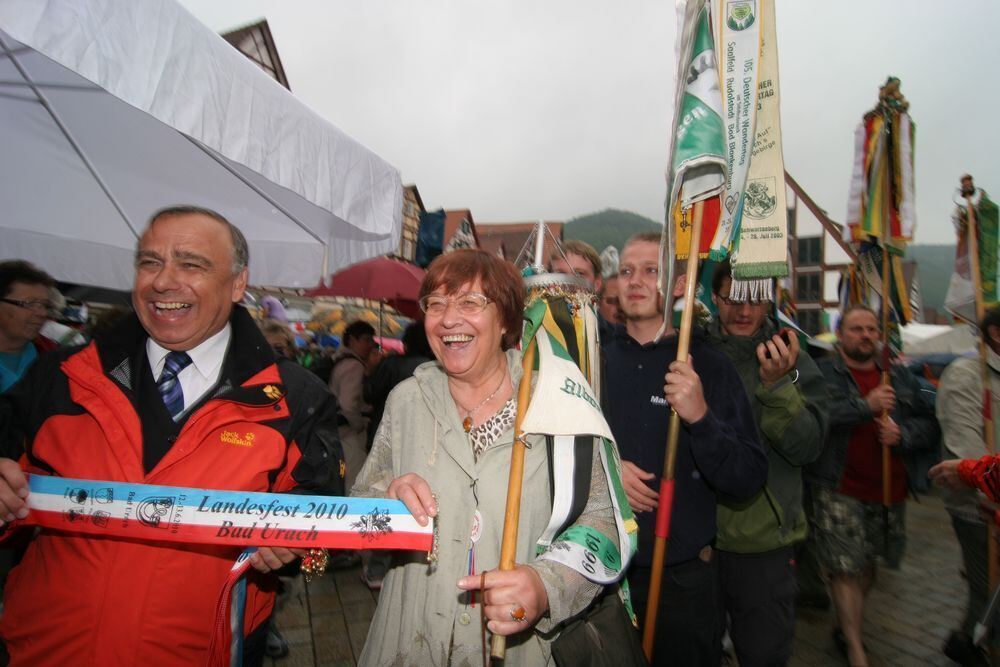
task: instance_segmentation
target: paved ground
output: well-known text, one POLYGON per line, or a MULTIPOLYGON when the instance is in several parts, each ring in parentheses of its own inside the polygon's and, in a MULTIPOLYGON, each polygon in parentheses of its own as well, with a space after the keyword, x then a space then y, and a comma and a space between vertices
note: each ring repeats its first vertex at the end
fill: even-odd
MULTIPOLYGON (((873 666, 944 666, 953 664, 939 651, 944 639, 960 618, 964 603, 964 584, 960 572, 960 552, 941 502, 936 496, 924 496, 921 503, 910 502, 908 509, 908 549, 900 571, 881 570, 866 611, 865 638, 873 666)), ((358 568, 339 571, 306 585, 298 578, 278 615, 278 626, 292 647, 288 658, 271 662, 272 667, 327 666, 353 666, 360 652, 377 599, 360 581, 358 568)), ((831 615, 829 611, 801 610, 798 617, 793 665, 845 665, 830 641, 831 615)))
MULTIPOLYGON (((907 552, 898 572, 882 568, 866 607, 864 639, 873 666, 942 666, 955 664, 943 655, 940 649, 949 632, 958 625, 964 613, 965 583, 961 576, 961 553, 942 503, 936 496, 923 496, 920 503, 910 502, 907 508, 907 552)), ((833 647, 830 636, 833 611, 822 612, 802 609, 798 614, 793 665, 835 665, 846 664, 833 647)))

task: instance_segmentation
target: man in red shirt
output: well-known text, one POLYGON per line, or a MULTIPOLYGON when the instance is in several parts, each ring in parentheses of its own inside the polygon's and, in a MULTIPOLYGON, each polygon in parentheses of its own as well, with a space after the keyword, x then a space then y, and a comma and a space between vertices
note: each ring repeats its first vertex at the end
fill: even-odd
POLYGON ((883 369, 880 354, 880 326, 875 313, 863 305, 846 309, 837 327, 837 354, 817 362, 827 381, 830 397, 830 430, 823 454, 806 469, 806 478, 812 484, 818 557, 829 579, 831 594, 837 613, 838 626, 834 631, 834 640, 852 665, 868 665, 861 637, 865 597, 873 580, 877 556, 891 567, 899 566, 905 543, 904 515, 906 484, 903 450, 921 450, 938 442, 939 432, 931 405, 921 393, 915 378, 901 366, 883 369), (890 446, 891 493, 886 522, 882 492, 882 444, 890 446), (883 371, 889 371, 890 383, 883 382, 883 371))

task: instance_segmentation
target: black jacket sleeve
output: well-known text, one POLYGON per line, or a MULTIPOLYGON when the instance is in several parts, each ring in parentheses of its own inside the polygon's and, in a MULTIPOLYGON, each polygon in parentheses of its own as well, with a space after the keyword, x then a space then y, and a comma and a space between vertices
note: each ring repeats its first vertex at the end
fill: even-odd
POLYGON ((704 395, 709 409, 707 414, 697 422, 685 425, 692 438, 692 453, 698 470, 716 491, 737 500, 749 499, 763 487, 767 480, 768 463, 767 456, 759 441, 751 408, 744 387, 733 364, 720 353, 701 346, 695 359, 695 369, 701 379, 704 395))
POLYGON ((335 397, 316 376, 292 362, 279 362, 279 370, 288 392, 287 398, 292 417, 288 440, 298 447, 302 457, 292 471, 292 477, 297 484, 292 493, 344 496, 343 455, 338 433, 338 407, 335 397))
POLYGON ((934 407, 921 389, 919 383, 909 370, 902 366, 894 366, 891 373, 892 383, 897 393, 897 406, 892 416, 901 429, 901 447, 908 452, 937 450, 940 444, 941 434, 940 427, 936 417, 934 407))
POLYGON ((30 444, 41 425, 52 414, 54 405, 66 406, 63 411, 83 411, 70 400, 68 387, 59 365, 67 356, 78 351, 80 346, 56 350, 42 355, 21 380, 0 397, 0 457, 18 460, 26 451, 30 452, 30 444))

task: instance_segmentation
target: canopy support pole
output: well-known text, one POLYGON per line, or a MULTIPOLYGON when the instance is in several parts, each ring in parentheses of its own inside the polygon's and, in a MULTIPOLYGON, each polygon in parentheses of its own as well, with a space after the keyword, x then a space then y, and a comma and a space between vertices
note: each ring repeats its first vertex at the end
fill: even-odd
POLYGON ((137 240, 140 236, 140 232, 131 221, 120 203, 113 194, 101 175, 83 150, 41 89, 33 80, 18 59, 13 51, 0 36, 0 47, 20 74, 37 98, 37 100, 44 108, 86 167, 118 213, 122 218, 137 240))
POLYGON ((290 211, 236 170, 225 160, 204 145, 183 133, 179 133, 223 168, 275 208, 318 242, 326 248, 327 240, 322 238, 296 218, 290 211))

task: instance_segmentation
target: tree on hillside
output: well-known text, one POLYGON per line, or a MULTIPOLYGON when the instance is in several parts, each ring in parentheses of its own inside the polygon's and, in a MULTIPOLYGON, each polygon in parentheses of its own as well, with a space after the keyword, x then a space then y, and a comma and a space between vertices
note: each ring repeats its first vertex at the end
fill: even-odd
POLYGON ((563 235, 566 240, 574 239, 583 241, 591 245, 599 252, 610 244, 620 251, 625 241, 634 234, 649 231, 662 231, 662 224, 633 212, 615 209, 607 209, 602 211, 577 217, 567 222, 563 229, 563 235))

